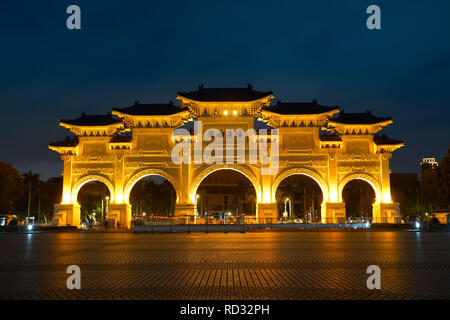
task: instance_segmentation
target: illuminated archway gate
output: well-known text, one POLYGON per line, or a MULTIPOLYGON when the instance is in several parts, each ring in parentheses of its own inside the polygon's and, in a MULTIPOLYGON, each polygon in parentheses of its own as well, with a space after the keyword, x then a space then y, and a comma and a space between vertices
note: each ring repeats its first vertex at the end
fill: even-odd
MULTIPOLYGON (((389 160, 394 150, 403 146, 403 142, 376 133, 393 122, 390 118, 380 118, 369 113, 342 113, 339 108, 319 105, 316 101, 308 103, 286 103, 279 101, 270 107, 273 93, 253 90, 250 86, 246 88, 205 88, 201 86, 197 91, 176 94, 181 106, 171 104, 144 104, 136 103, 130 107, 113 109, 112 114, 102 115, 83 115, 73 120, 61 120, 60 125, 71 131, 75 136, 49 145, 50 149, 59 152, 64 163, 62 202, 55 205, 54 222, 60 224, 80 225, 80 211, 76 199, 78 191, 84 183, 94 180, 102 181, 108 188, 111 194, 108 216, 117 219, 121 225, 131 225, 131 211, 129 194, 135 182, 148 175, 159 175, 170 181, 177 193, 175 215, 194 215, 196 211, 195 200, 197 187, 205 176, 216 170, 231 169, 240 172, 249 178, 255 188, 257 199, 257 216, 275 222, 277 217, 276 190, 281 181, 290 175, 301 174, 309 176, 318 183, 323 193, 322 223, 339 223, 345 218, 345 205, 342 200, 342 191, 346 183, 354 179, 364 179, 374 188, 376 196, 373 213, 374 222, 394 222, 399 215, 399 206, 391 200, 389 173, 389 160), (245 163, 237 164, 235 155, 233 164, 228 164, 224 151, 223 164, 208 165, 204 163, 176 164, 171 159, 172 148, 180 141, 172 136, 174 130, 195 119, 202 122, 203 132, 212 127, 223 132, 227 129, 253 129, 257 120, 264 125, 279 130, 279 169, 274 175, 261 175, 261 164, 250 164, 247 157, 245 163)), ((266 139, 270 144, 271 135, 257 134, 256 140, 266 139)), ((195 137, 192 133, 188 138, 194 145, 195 137)), ((245 143, 245 151, 248 156, 249 143, 245 143)), ((203 149, 210 142, 203 142, 203 149)))

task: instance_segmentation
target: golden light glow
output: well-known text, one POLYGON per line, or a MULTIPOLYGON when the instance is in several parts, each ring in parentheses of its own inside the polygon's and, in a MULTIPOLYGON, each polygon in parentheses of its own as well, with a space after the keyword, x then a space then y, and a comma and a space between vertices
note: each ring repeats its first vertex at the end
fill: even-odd
POLYGON ((123 192, 116 192, 115 197, 115 202, 118 203, 123 203, 123 192))
POLYGON ((224 110, 223 114, 226 116, 228 115, 228 110, 224 110))
POLYGON ((391 195, 390 192, 385 191, 384 193, 383 191, 383 203, 392 203, 391 195))
POLYGON ((70 204, 71 202, 71 198, 69 193, 64 193, 63 198, 61 203, 64 204, 70 204))
POLYGON ((329 198, 330 202, 331 202, 335 203, 339 201, 338 200, 337 190, 332 191, 334 192, 330 192, 329 196, 330 200, 329 198))
POLYGON ((238 112, 236 111, 238 110, 233 110, 233 115, 236 116, 238 112))
POLYGON ((270 192, 269 190, 265 190, 264 192, 263 190, 263 196, 262 203, 271 203, 271 197, 270 192))

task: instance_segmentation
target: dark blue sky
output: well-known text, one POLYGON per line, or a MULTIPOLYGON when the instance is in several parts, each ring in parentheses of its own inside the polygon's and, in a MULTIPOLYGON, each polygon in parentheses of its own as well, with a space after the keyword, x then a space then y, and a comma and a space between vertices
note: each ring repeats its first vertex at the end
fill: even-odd
POLYGON ((1 120, 0 160, 8 161, 22 171, 30 169, 40 173, 45 178, 60 174, 63 166, 58 154, 47 149, 48 142, 62 140, 67 133, 57 125, 60 119, 74 118, 84 111, 88 113, 105 113, 115 106, 128 106, 138 99, 142 102, 165 102, 173 98, 177 91, 195 90, 200 82, 208 87, 245 86, 250 82, 258 90, 273 90, 278 98, 288 101, 310 101, 315 97, 321 105, 340 105, 347 113, 371 109, 374 115, 394 117, 394 125, 384 131, 393 138, 405 140, 406 147, 395 152, 391 164, 392 172, 416 172, 421 157, 443 158, 450 142, 450 34, 450 1, 260 1, 62 1, 16 1, 0 1, 0 96, 1 120), (66 27, 66 7, 72 4, 80 5, 82 12, 82 31, 69 31, 66 27), (371 31, 366 28, 366 8, 372 4, 380 5, 382 15, 382 30, 371 31))

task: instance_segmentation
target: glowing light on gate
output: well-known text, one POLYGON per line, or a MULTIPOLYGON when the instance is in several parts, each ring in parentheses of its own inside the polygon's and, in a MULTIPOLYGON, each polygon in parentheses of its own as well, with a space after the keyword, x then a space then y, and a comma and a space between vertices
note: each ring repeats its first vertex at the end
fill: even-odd
POLYGON ((226 110, 222 113, 226 116, 228 115, 228 110, 226 110))
MULTIPOLYGON (((384 191, 383 194, 383 203, 392 203, 391 194, 388 192, 384 191)), ((378 200, 378 197, 377 198, 378 200)))
MULTIPOLYGON (((337 203, 338 201, 338 199, 337 190, 335 191, 331 191, 329 194, 330 202, 337 203)), ((326 202, 325 197, 324 198, 324 202, 326 202)))
POLYGON ((71 196, 70 192, 65 192, 63 193, 62 204, 70 204, 71 202, 71 196))
POLYGON ((234 116, 238 115, 237 114, 237 110, 234 110, 233 113, 234 116))
POLYGON ((115 197, 115 202, 118 203, 123 203, 123 198, 124 200, 123 193, 124 192, 118 191, 120 192, 116 192, 115 197))
POLYGON ((262 203, 271 203, 271 200, 270 191, 263 191, 263 196, 262 203))

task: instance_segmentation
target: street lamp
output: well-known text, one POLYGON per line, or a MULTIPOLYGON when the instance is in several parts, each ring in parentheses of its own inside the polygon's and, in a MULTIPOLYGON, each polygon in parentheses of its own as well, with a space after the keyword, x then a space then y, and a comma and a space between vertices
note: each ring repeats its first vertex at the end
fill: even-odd
POLYGON ((200 197, 200 195, 198 194, 196 194, 195 203, 195 209, 196 209, 194 217, 194 223, 196 223, 197 216, 199 215, 199 210, 197 206, 198 200, 200 197))
POLYGON ((108 208, 109 200, 109 196, 106 196, 106 202, 105 215, 106 219, 108 216, 108 208))
POLYGON ((285 200, 285 208, 283 214, 283 218, 284 218, 286 219, 288 215, 287 208, 287 203, 289 200, 288 196, 285 200))

